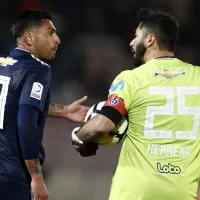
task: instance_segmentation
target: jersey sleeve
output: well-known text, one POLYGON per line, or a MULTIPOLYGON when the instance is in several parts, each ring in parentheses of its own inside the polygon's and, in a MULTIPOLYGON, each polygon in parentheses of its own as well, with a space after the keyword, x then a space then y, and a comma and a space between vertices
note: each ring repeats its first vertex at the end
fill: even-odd
POLYGON ((111 106, 118 110, 121 114, 123 117, 127 113, 134 99, 135 94, 137 89, 137 80, 133 72, 128 70, 119 74, 114 80, 109 90, 109 93, 108 98, 104 106, 111 106))
POLYGON ((29 69, 27 73, 24 78, 25 78, 24 82, 22 86, 22 90, 20 100, 20 104, 27 104, 36 107, 42 111, 44 110, 44 109, 48 94, 50 90, 51 75, 51 71, 49 67, 47 66, 41 65, 43 66, 37 66, 29 67, 29 69))

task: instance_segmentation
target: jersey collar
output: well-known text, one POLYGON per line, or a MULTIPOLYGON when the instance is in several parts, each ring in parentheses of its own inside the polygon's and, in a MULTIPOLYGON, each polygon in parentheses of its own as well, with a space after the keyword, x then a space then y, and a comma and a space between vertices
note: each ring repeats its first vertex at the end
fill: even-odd
POLYGON ((37 58, 27 50, 17 47, 14 49, 16 49, 30 53, 33 58, 45 65, 49 66, 50 67, 48 64, 43 61, 41 61, 41 60, 37 58))
POLYGON ((175 59, 175 57, 173 56, 160 56, 162 57, 153 58, 156 59, 162 60, 163 58, 163 60, 166 59, 175 59))

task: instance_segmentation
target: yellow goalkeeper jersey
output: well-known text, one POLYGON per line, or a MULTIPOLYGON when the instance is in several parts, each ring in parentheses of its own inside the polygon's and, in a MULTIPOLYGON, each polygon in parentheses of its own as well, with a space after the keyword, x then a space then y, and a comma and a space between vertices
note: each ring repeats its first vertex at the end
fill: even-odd
POLYGON ((200 77, 200 68, 184 62, 175 58, 160 58, 154 59, 135 69, 125 71, 118 75, 111 86, 110 94, 115 94, 123 99, 127 111, 129 124, 127 132, 127 136, 123 143, 117 168, 113 178, 109 200, 195 200, 197 192, 197 188, 200 175, 200 77))

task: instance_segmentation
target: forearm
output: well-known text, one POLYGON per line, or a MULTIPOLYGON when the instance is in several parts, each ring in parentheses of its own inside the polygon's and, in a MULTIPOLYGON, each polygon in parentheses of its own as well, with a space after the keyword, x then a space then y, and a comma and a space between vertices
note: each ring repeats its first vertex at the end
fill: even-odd
POLYGON ((77 133, 78 138, 83 142, 85 143, 87 142, 94 141, 98 139, 102 133, 102 132, 99 131, 95 129, 96 125, 92 124, 91 120, 90 122, 89 122, 82 127, 77 133))
POLYGON ((67 107, 64 105, 54 103, 50 103, 49 105, 48 116, 51 117, 56 117, 60 118, 64 117, 63 114, 64 107, 65 108, 67 107))
POLYGON ((38 159, 33 159, 31 160, 25 160, 26 166, 29 172, 32 179, 40 177, 42 178, 42 169, 40 164, 40 160, 38 159))
POLYGON ((77 133, 78 138, 83 142, 88 142, 96 140, 103 134, 107 132, 109 132, 114 129, 115 126, 113 122, 104 116, 99 114, 98 115, 88 121, 77 133))

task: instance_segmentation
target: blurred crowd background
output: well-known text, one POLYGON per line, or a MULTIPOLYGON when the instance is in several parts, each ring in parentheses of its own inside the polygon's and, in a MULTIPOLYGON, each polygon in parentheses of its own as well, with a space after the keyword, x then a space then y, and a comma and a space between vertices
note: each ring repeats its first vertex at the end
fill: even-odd
MULTIPOLYGON (((62 42, 58 51, 56 60, 50 63, 53 72, 52 95, 52 101, 64 104, 67 104, 87 94, 89 98, 85 105, 90 106, 98 102, 106 99, 110 85, 115 76, 123 70, 134 68, 133 57, 130 51, 129 44, 133 37, 138 23, 136 15, 138 11, 141 7, 145 7, 170 12, 178 18, 180 22, 180 29, 179 38, 176 50, 176 56, 181 59, 196 65, 200 65, 200 39, 199 35, 200 25, 200 1, 196 0, 93 0, 75 0, 71 1, 67 0, 0 0, 0 17, 1 21, 0 42, 0 53, 7 52, 16 46, 10 32, 10 28, 20 12, 26 9, 41 9, 51 13, 53 17, 53 21, 62 42)), ((47 157, 44 167, 44 175, 47 186, 50 193, 50 200, 104 200, 108 199, 109 191, 112 178, 116 167, 121 146, 117 145, 112 147, 101 147, 96 156, 89 158, 81 158, 76 151, 72 147, 70 138, 71 130, 78 125, 63 119, 58 119, 48 118, 45 130, 44 144, 46 148, 47 157)))

